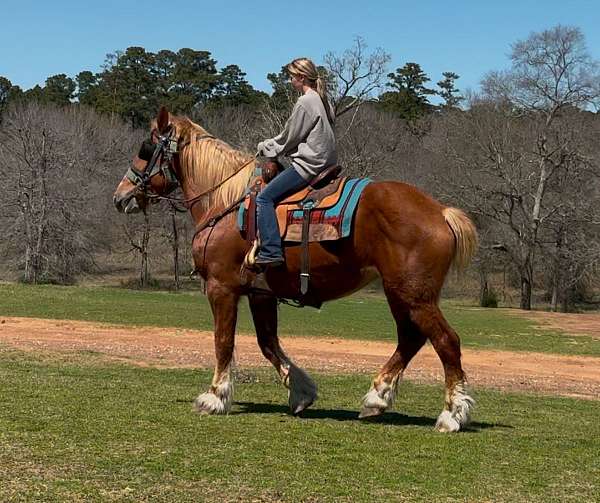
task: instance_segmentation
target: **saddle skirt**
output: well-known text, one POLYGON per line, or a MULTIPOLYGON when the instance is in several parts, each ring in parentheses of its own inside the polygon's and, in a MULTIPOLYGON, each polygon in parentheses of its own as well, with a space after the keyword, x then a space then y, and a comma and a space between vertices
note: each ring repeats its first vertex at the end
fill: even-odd
MULTIPOLYGON (((353 216, 364 188, 372 181, 368 178, 352 178, 344 177, 336 179, 321 189, 314 189, 309 186, 288 197, 276 206, 276 212, 280 234, 283 242, 298 243, 302 242, 302 231, 305 208, 310 207, 310 224, 308 232, 308 242, 335 240, 350 236, 352 226, 353 216)), ((249 195, 240 207, 238 214, 238 226, 243 236, 247 238, 248 226, 253 224, 249 214, 250 202, 249 195)))

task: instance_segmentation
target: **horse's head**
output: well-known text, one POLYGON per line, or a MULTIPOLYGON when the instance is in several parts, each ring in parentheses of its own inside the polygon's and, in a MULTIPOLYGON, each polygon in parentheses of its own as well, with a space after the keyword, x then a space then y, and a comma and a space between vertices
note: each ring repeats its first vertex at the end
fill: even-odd
POLYGON ((175 189, 178 184, 176 173, 176 166, 177 140, 174 127, 170 122, 169 112, 162 106, 156 120, 156 125, 151 131, 150 138, 144 141, 137 155, 133 159, 132 164, 119 184, 113 196, 113 201, 119 212, 132 213, 138 212, 146 207, 149 198, 166 194, 175 189))

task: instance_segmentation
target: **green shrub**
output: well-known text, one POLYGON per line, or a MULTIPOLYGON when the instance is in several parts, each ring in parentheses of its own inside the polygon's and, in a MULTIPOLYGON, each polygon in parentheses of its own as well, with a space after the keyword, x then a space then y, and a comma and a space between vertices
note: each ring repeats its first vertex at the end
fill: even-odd
POLYGON ((483 293, 481 297, 481 301, 480 303, 481 307, 498 308, 498 298, 497 294, 494 290, 490 288, 491 289, 486 289, 483 293))

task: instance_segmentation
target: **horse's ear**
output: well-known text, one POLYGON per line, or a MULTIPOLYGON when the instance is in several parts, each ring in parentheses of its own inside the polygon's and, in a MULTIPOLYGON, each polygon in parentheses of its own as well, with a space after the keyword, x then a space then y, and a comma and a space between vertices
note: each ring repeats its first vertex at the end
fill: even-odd
POLYGON ((169 125, 169 113, 165 106, 161 106, 161 107, 158 113, 157 120, 157 128, 160 133, 164 133, 167 129, 169 125))

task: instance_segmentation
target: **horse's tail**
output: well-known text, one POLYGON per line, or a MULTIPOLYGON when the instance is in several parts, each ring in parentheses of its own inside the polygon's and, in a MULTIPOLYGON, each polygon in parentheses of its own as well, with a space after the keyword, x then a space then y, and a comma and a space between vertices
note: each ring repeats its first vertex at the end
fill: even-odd
POLYGON ((478 247, 478 235, 475 226, 468 216, 462 210, 451 207, 446 207, 443 211, 443 215, 455 238, 455 251, 452 264, 458 271, 463 271, 470 262, 478 247))

